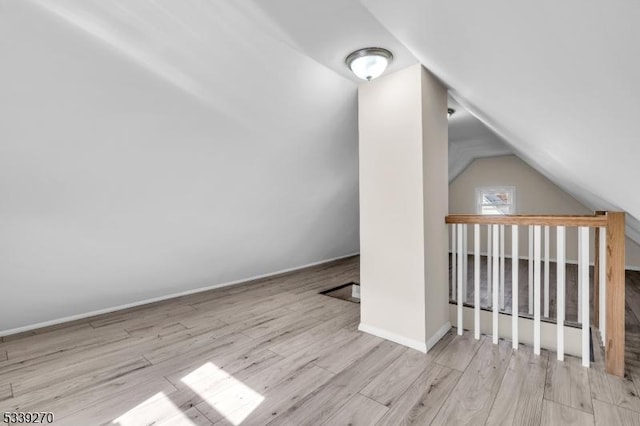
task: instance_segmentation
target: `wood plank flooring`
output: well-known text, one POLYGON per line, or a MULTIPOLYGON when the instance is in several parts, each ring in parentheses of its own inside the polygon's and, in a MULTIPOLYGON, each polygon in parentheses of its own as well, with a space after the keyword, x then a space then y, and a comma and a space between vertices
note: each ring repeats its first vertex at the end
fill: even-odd
POLYGON ((605 374, 601 349, 596 347, 592 369, 584 369, 574 357, 558 363, 555 353, 545 351, 538 357, 525 345, 515 352, 505 340, 494 346, 486 335, 477 341, 468 333, 458 337, 452 329, 427 355, 358 331, 359 305, 317 293, 359 278, 359 258, 353 257, 291 273, 95 317, 0 339, 0 411, 52 411, 58 425, 229 425, 375 425, 528 424, 533 425, 586 424, 607 425, 640 423, 640 272, 627 272, 627 375, 622 379, 605 374))

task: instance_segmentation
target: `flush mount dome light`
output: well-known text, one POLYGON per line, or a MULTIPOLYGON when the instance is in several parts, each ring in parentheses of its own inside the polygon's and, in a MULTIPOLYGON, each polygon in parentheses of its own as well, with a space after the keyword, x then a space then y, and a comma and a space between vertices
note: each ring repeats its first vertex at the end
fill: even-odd
POLYGON ((369 81, 378 77, 383 73, 390 62, 392 61, 393 57, 392 53, 387 49, 375 47, 370 47, 357 50, 348 55, 345 61, 350 70, 359 78, 369 81))

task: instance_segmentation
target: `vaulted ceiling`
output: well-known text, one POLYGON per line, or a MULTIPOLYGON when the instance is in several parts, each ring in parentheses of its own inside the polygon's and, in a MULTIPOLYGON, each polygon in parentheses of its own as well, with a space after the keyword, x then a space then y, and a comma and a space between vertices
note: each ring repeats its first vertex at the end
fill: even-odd
POLYGON ((619 209, 629 212, 627 232, 636 242, 640 241, 640 198, 637 194, 640 153, 638 115, 640 111, 640 60, 637 43, 640 38, 640 3, 618 0, 603 2, 578 0, 522 2, 502 0, 444 2, 432 0, 363 0, 367 9, 426 66, 432 70, 450 89, 453 96, 510 145, 518 155, 591 209, 619 209))
POLYGON ((343 57, 353 49, 367 45, 380 45, 392 49, 397 58, 389 72, 417 61, 425 65, 449 87, 452 105, 460 107, 450 122, 450 180, 458 175, 474 158, 515 153, 591 209, 625 210, 628 214, 627 233, 640 243, 640 197, 634 196, 635 182, 640 181, 636 166, 640 158, 640 144, 636 143, 640 129, 636 116, 640 111, 640 57, 637 53, 637 41, 640 37, 640 7, 638 3, 619 0, 609 2, 555 1, 547 0, 525 4, 503 0, 446 2, 431 0, 380 0, 305 2, 281 0, 260 3, 262 9, 301 51, 339 74, 352 79, 343 64, 343 57))
POLYGON ((332 103, 333 90, 323 91, 318 64, 357 84, 342 62, 348 52, 365 45, 380 45, 393 50, 395 58, 389 73, 419 61, 433 71, 450 89, 453 98, 472 113, 452 117, 452 133, 451 177, 455 177, 474 157, 514 152, 591 208, 618 208, 630 212, 631 235, 640 241, 640 198, 632 195, 640 152, 636 114, 640 111, 640 61, 636 45, 639 35, 640 6, 634 2, 545 1, 523 4, 501 0, 449 2, 430 0, 328 0, 320 2, 301 2, 292 0, 252 1, 203 1, 174 2, 166 0, 61 1, 31 0, 35 4, 59 17, 88 37, 95 37, 188 95, 197 97, 237 121, 250 120, 259 125, 286 114, 293 120, 304 120, 295 104, 302 97, 315 96, 318 102, 332 103), (259 109, 259 104, 245 101, 252 96, 290 99, 288 107, 259 109), (280 93, 288 87, 272 84, 290 74, 293 68, 297 77, 308 81, 302 95, 297 85, 291 83, 289 92, 280 93), (288 47, 278 48, 267 40, 276 39, 288 47), (259 93, 247 94, 256 86, 261 86, 259 93), (300 54, 291 56, 291 48, 300 54), (268 91, 276 86, 279 93, 268 91))
POLYGON ((449 118, 449 182, 453 181, 462 172, 477 158, 497 156, 512 154, 513 152, 512 148, 497 135, 455 100, 450 96, 448 102, 448 106, 456 111, 449 118))
MULTIPOLYGON (((210 109, 223 126, 238 126, 253 134, 261 128, 265 143, 284 144, 289 136, 302 137, 320 130, 330 136, 330 123, 339 123, 334 131, 342 137, 352 136, 355 128, 355 87, 359 83, 344 65, 344 57, 352 50, 369 45, 385 46, 395 52, 389 73, 420 61, 450 87, 451 103, 457 110, 450 123, 450 180, 463 170, 473 158, 514 152, 592 209, 622 209, 630 213, 628 233, 640 242, 640 199, 634 191, 639 178, 640 146, 635 142, 639 128, 636 116, 640 109, 640 61, 636 45, 640 35, 640 6, 634 2, 539 1, 525 4, 503 0, 441 2, 432 0, 328 0, 313 2, 290 0, 192 0, 188 1, 156 0, 29 0, 30 7, 68 27, 77 40, 87 39, 162 82, 177 95, 210 109)), ((6 25, 0 32, 5 47, 15 35, 6 25)), ((11 13, 10 0, 0 0, 0 13, 11 13)), ((17 42, 25 50, 35 39, 17 42)))

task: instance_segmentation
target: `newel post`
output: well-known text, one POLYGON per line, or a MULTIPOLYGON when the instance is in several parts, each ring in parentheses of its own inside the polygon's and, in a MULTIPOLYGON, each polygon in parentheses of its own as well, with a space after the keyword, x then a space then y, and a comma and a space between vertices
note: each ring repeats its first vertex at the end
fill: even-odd
POLYGON ((620 377, 624 377, 625 337, 625 212, 607 212, 607 216, 606 281, 606 337, 605 354, 606 372, 620 377))

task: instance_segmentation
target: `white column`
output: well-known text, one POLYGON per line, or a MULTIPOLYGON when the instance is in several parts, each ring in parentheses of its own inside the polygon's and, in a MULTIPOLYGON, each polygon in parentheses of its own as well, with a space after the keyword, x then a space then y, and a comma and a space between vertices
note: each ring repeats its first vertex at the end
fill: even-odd
POLYGON ((480 339, 480 255, 480 224, 474 224, 474 336, 476 340, 480 339))
POLYGON ((565 226, 558 226, 557 229, 557 291, 556 299, 557 345, 557 359, 561 361, 564 360, 564 333, 565 311, 565 282, 566 278, 565 251, 565 226))
POLYGON ((499 321, 499 225, 493 225, 493 277, 492 281, 493 285, 493 341, 494 345, 498 343, 499 321))
POLYGON ((518 239, 518 233, 519 229, 518 225, 511 225, 512 241, 512 314, 512 345, 514 349, 518 349, 518 342, 519 338, 518 331, 519 309, 519 290, 518 286, 519 272, 518 239))
POLYGON ((589 302, 590 296, 589 287, 589 227, 579 227, 580 239, 580 253, 579 274, 581 278, 582 292, 582 305, 581 309, 582 317, 582 365, 589 368, 590 360, 590 330, 589 307, 589 302))
POLYGON ((448 213, 448 149, 447 90, 437 78, 420 65, 416 64, 362 84, 358 88, 359 167, 361 314, 360 330, 425 352, 450 329, 448 294, 448 234, 444 219, 448 213))

